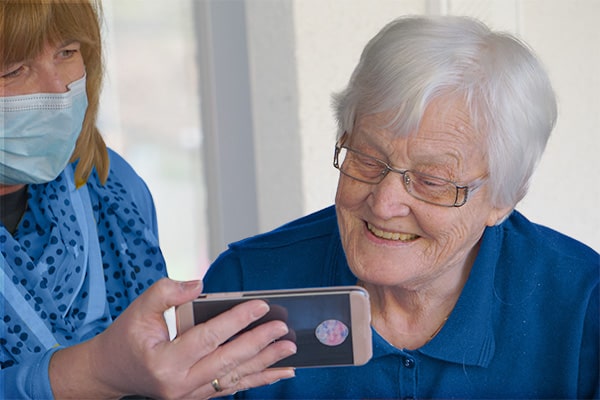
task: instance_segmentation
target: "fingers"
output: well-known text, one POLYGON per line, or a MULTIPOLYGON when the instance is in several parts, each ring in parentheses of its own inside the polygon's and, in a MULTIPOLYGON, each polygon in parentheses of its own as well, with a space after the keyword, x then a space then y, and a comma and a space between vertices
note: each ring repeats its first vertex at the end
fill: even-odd
MULTIPOLYGON (((235 386, 227 387, 225 390, 229 393, 234 393, 252 388, 273 384, 281 380, 289 379, 295 377, 295 370, 292 368, 274 368, 272 369, 267 369, 257 373, 247 375, 240 380, 235 386)), ((226 382, 227 378, 223 381, 226 382)))
MULTIPOLYGON (((238 305, 229 310, 206 322, 198 325, 189 330, 179 337, 175 339, 174 344, 183 349, 182 360, 187 365, 192 365, 200 358, 208 355, 233 336, 253 322, 264 316, 269 311, 269 307, 263 300, 253 300, 238 305)), ((280 336, 271 339, 272 342, 280 336)))
MULTIPOLYGON (((142 365, 128 370, 142 369, 148 371, 145 389, 158 393, 169 393, 179 397, 182 392, 201 398, 230 394, 243 389, 271 383, 277 380, 293 377, 294 373, 292 369, 266 369, 272 364, 295 353, 296 349, 295 343, 285 340, 277 340, 288 333, 287 325, 279 320, 270 321, 241 334, 239 332, 268 313, 269 305, 261 300, 253 300, 240 304, 210 320, 190 329, 172 341, 163 338, 166 325, 162 316, 164 311, 172 306, 182 304, 197 297, 203 288, 200 281, 178 282, 163 278, 152 286, 134 302, 108 330, 115 330, 120 324, 125 332, 144 332, 144 337, 138 338, 143 345, 137 358, 142 365), (211 382, 217 378, 222 391, 217 393, 211 382), (127 315, 131 317, 123 319, 127 315)), ((131 347, 140 350, 139 346, 131 347)))
MULTIPOLYGON (((222 374, 217 376, 220 382, 221 387, 233 391, 237 391, 263 385, 270 384, 277 380, 294 377, 293 369, 289 368, 267 369, 268 367, 281 360, 292 355, 296 352, 296 346, 293 342, 282 340, 270 344, 255 355, 252 354, 246 349, 244 356, 247 359, 239 365, 231 368, 231 364, 227 358, 232 354, 238 354, 238 360, 243 359, 239 354, 240 349, 233 346, 235 341, 221 348, 222 354, 219 355, 223 366, 219 369, 222 374), (231 348, 227 348, 230 344, 231 348), (268 373, 262 373, 268 371, 268 373)), ((246 343, 239 343, 243 346, 246 343)))
POLYGON ((183 282, 175 281, 167 278, 163 278, 152 285, 136 301, 143 304, 143 309, 155 313, 162 313, 170 307, 179 305, 195 299, 200 295, 203 286, 200 280, 183 282))
POLYGON ((266 384, 285 377, 290 377, 290 371, 278 371, 267 374, 259 374, 274 363, 295 353, 296 345, 289 341, 274 341, 288 332, 287 326, 282 321, 272 321, 261 325, 241 335, 230 342, 220 347, 191 369, 191 376, 199 382, 209 382, 218 377, 222 389, 236 391, 262 384, 266 384), (211 366, 210 370, 205 369, 206 364, 211 366))
POLYGON ((210 383, 198 388, 191 397, 205 398, 211 396, 225 396, 240 391, 255 387, 271 384, 277 381, 295 377, 294 368, 267 368, 272 364, 295 353, 296 349, 295 343, 285 340, 279 341, 269 344, 256 354, 249 350, 252 340, 249 336, 263 336, 265 332, 253 332, 260 328, 265 330, 278 329, 272 325, 279 322, 271 322, 260 326, 218 349, 212 356, 206 358, 214 367, 208 373, 218 374, 211 377, 206 375, 207 371, 199 364, 194 369, 191 376, 195 379, 205 382, 210 379, 210 383))
POLYGON ((290 368, 281 368, 279 369, 269 369, 247 376, 235 386, 231 386, 227 387, 223 386, 221 379, 216 378, 216 382, 221 389, 221 391, 217 391, 214 386, 210 383, 202 386, 188 396, 190 398, 204 398, 228 396, 241 391, 256 387, 272 384, 278 381, 295 377, 294 369, 290 368))

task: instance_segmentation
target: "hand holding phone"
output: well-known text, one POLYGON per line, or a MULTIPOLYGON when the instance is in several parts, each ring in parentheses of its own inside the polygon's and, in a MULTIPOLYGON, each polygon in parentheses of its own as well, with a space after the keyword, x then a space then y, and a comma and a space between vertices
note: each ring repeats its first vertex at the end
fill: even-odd
POLYGON ((273 320, 280 320, 286 322, 290 332, 280 339, 290 340, 296 343, 298 349, 297 353, 275 364, 274 367, 316 367, 366 364, 372 355, 370 319, 370 307, 368 294, 363 288, 356 286, 335 287, 226 293, 204 294, 195 300, 177 307, 175 311, 177 334, 181 334, 195 325, 205 322, 240 303, 253 299, 262 299, 269 304, 270 310, 265 316, 247 327, 240 334, 260 324, 273 320))

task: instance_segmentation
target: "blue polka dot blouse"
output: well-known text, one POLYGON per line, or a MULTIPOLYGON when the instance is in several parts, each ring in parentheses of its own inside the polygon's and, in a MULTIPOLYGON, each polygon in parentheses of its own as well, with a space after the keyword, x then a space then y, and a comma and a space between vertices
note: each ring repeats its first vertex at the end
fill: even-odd
POLYGON ((69 165, 57 179, 49 183, 29 186, 27 209, 13 236, 0 224, 2 306, 0 313, 2 320, 2 335, 0 339, 0 364, 6 385, 10 385, 9 375, 17 375, 18 369, 57 347, 71 345, 92 337, 105 329, 132 301, 154 282, 166 275, 165 262, 159 247, 154 205, 146 185, 124 160, 110 150, 111 170, 106 185, 101 185, 95 172, 82 188, 76 189, 73 182, 73 166, 69 165))

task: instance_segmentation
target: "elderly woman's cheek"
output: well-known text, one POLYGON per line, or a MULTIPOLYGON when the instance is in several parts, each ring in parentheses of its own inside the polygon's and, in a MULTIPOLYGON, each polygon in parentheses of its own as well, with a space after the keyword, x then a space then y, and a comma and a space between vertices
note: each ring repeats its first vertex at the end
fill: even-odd
POLYGON ((357 234, 364 226, 360 211, 364 201, 364 195, 357 188, 350 179, 345 179, 342 177, 338 185, 335 202, 341 238, 344 245, 348 246, 350 241, 354 240, 358 240, 357 234))
POLYGON ((335 202, 337 207, 351 210, 356 209, 362 205, 365 202, 369 192, 368 185, 356 181, 341 174, 338 184, 335 202))
POLYGON ((451 225, 450 229, 439 232, 436 236, 433 246, 430 248, 429 257, 434 260, 433 263, 446 266, 457 265, 465 265, 468 261, 473 250, 477 244, 480 237, 483 231, 483 227, 477 224, 465 223, 467 221, 463 221, 451 225))

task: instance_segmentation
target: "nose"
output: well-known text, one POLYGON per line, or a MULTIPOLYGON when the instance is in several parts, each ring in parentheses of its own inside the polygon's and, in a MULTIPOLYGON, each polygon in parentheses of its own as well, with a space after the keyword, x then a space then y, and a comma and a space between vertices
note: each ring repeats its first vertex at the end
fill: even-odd
POLYGON ((373 212, 378 216, 384 219, 390 219, 394 217, 410 215, 411 209, 414 199, 407 191, 404 181, 404 177, 402 174, 389 172, 379 184, 373 186, 372 192, 369 197, 368 202, 373 212))
POLYGON ((78 78, 81 74, 79 70, 83 69, 83 63, 79 63, 73 62, 69 59, 65 60, 62 57, 62 53, 54 46, 47 44, 43 51, 32 61, 31 65, 39 92, 46 93, 63 93, 68 91, 68 85, 78 78))
POLYGON ((38 75, 40 92, 45 93, 65 93, 68 89, 67 85, 74 81, 68 72, 62 70, 51 63, 43 65, 38 75))

